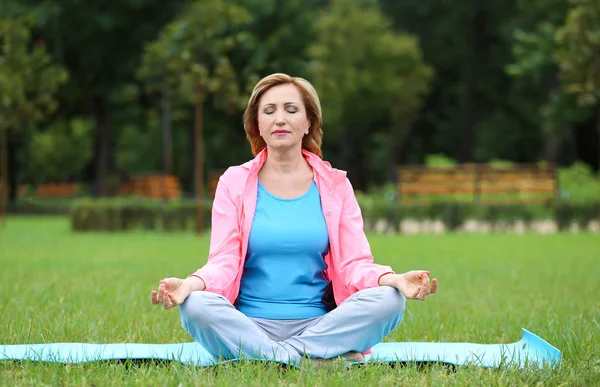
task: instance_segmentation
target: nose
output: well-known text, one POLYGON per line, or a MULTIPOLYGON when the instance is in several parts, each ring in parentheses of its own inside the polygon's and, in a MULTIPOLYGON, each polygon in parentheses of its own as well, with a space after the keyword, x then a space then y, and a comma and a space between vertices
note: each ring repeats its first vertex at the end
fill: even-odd
POLYGON ((275 124, 279 126, 285 125, 286 121, 283 113, 276 113, 275 120, 275 124))

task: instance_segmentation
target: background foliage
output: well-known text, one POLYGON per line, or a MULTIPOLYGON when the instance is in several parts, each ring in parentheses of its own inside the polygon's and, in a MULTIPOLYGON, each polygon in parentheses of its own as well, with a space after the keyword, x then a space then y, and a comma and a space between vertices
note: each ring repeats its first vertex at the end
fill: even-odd
POLYGON ((194 193, 194 156, 197 145, 203 150, 204 174, 246 161, 251 156, 240 119, 251 88, 259 78, 274 72, 285 72, 312 80, 321 95, 324 111, 324 155, 336 166, 347 170, 355 187, 363 191, 393 181, 399 164, 423 164, 435 154, 460 162, 555 162, 566 168, 576 163, 597 172, 600 161, 600 75, 599 0, 465 1, 454 3, 432 0, 417 2, 390 0, 231 0, 227 1, 191 0, 164 2, 157 0, 125 0, 109 4, 99 0, 2 0, 0 13, 3 27, 0 54, 0 126, 7 134, 10 185, 76 180, 87 185, 92 194, 106 193, 115 178, 149 172, 171 172, 180 178, 186 193, 194 193), (20 33, 26 44, 21 51, 10 50, 7 40, 19 20, 26 20, 20 33), (42 106, 57 107, 32 114, 33 94, 42 106), (202 143, 193 137, 196 126, 202 124, 202 143), (26 81, 36 84, 34 94, 24 90, 26 81))

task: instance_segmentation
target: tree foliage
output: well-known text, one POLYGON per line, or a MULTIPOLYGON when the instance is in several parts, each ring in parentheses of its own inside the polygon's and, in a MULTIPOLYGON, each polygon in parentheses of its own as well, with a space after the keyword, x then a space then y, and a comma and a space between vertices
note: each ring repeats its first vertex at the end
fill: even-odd
POLYGON ((600 0, 572 0, 573 7, 568 13, 565 24, 557 32, 556 37, 560 47, 556 55, 560 68, 563 81, 566 85, 566 91, 577 96, 578 104, 584 107, 596 107, 596 111, 597 153, 598 167, 600 171, 600 0))
POLYGON ((55 110, 57 106, 55 95, 58 89, 67 79, 68 75, 66 70, 53 63, 52 59, 48 54, 42 41, 32 42, 31 28, 34 21, 29 16, 17 18, 12 20, 0 19, 0 129, 2 133, 2 146, 0 162, 0 216, 4 211, 8 195, 8 189, 9 183, 11 188, 11 198, 16 196, 16 177, 13 172, 9 178, 9 171, 16 171, 16 166, 8 166, 9 162, 15 163, 14 151, 9 143, 14 134, 8 132, 20 131, 30 123, 40 121, 55 110))
POLYGON ((351 0, 333 0, 329 8, 320 15, 316 22, 317 40, 309 49, 315 81, 323 96, 325 106, 329 106, 331 123, 344 120, 343 115, 359 112, 376 116, 393 114, 400 121, 411 122, 420 107, 432 77, 432 68, 424 63, 417 38, 411 35, 394 33, 390 28, 390 21, 382 15, 374 2, 368 2, 361 6, 356 2, 351 0))
MULTIPOLYGON (((36 143, 47 148, 65 146, 65 138, 78 138, 72 133, 74 122, 93 122, 93 129, 88 134, 93 156, 81 151, 68 157, 89 160, 79 174, 84 182, 99 184, 119 173, 158 172, 164 165, 181 179, 185 192, 193 192, 198 150, 205 153, 204 173, 246 161, 251 155, 240 120, 250 89, 260 77, 279 71, 309 79, 316 85, 324 110, 324 154, 335 166, 347 170, 354 185, 361 188, 391 180, 399 164, 425 162, 430 154, 439 154, 464 162, 486 162, 495 158, 525 163, 546 160, 568 165, 580 159, 596 169, 600 168, 598 80, 598 0, 464 1, 460 2, 376 0, 189 0, 166 2, 159 0, 125 0, 109 3, 102 0, 2 0, 3 24, 28 14, 36 15, 29 25, 28 53, 44 49, 48 58, 35 59, 36 68, 12 64, 18 74, 7 75, 5 61, 0 80, 0 101, 20 101, 21 107, 34 102, 17 82, 34 74, 41 76, 44 63, 57 63, 70 74, 51 100, 36 104, 38 113, 6 106, 0 116, 11 114, 12 135, 9 141, 10 171, 15 182, 25 183, 58 178, 56 173, 28 167, 36 143), (192 128, 201 129, 203 146, 199 147, 192 128), (58 102, 61 108, 48 114, 58 102)), ((37 154, 36 165, 52 165, 53 153, 45 150, 37 154)))
POLYGON ((557 32, 569 9, 569 4, 562 0, 539 0, 534 2, 521 4, 519 11, 520 18, 512 22, 513 36, 512 52, 514 57, 513 62, 506 66, 507 73, 515 79, 515 87, 519 90, 519 94, 526 94, 531 98, 522 102, 523 112, 528 116, 530 121, 539 125, 542 134, 546 142, 544 158, 556 162, 560 146, 572 138, 572 130, 573 125, 585 119, 586 114, 577 107, 575 99, 561 86, 558 63, 555 58, 559 45, 555 38, 557 32))
POLYGON ((57 106, 55 94, 60 86, 66 82, 68 75, 67 71, 62 67, 53 63, 52 59, 47 52, 43 41, 32 42, 31 29, 34 21, 29 17, 22 17, 14 20, 0 20, 0 124, 4 130, 18 130, 32 121, 40 121, 55 110, 57 106))
POLYGON ((349 167, 356 154, 369 143, 363 140, 374 129, 388 133, 390 144, 403 141, 407 130, 414 121, 428 91, 433 72, 432 68, 424 63, 418 40, 414 35, 396 33, 390 29, 391 23, 380 11, 375 2, 367 1, 360 4, 351 0, 333 0, 329 8, 321 13, 315 23, 318 38, 309 50, 316 87, 322 94, 325 121, 330 131, 337 127, 341 129, 340 139, 344 144, 346 159, 340 160, 349 167))
POLYGON ((92 141, 93 123, 89 120, 77 118, 69 121, 63 119, 54 121, 45 131, 34 133, 28 145, 30 157, 27 165, 29 175, 35 177, 35 183, 60 181, 66 178, 80 181, 82 172, 85 166, 90 160, 92 156, 92 141))
POLYGON ((577 95, 579 103, 584 106, 592 106, 600 102, 600 0, 572 0, 573 7, 569 12, 564 25, 557 32, 556 38, 561 47, 556 54, 566 86, 566 90, 577 95))
POLYGON ((225 0, 197 0, 176 19, 169 23, 161 32, 160 36, 157 40, 146 45, 139 75, 146 83, 150 90, 161 90, 166 87, 188 103, 193 104, 210 94, 218 95, 217 101, 225 108, 239 107, 241 103, 237 74, 232 65, 230 57, 235 49, 240 47, 250 37, 241 27, 250 20, 244 8, 225 0))

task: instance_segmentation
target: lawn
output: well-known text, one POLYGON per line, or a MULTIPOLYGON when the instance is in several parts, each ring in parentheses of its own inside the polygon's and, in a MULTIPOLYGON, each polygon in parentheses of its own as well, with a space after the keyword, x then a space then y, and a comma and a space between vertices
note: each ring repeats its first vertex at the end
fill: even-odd
MULTIPOLYGON (((409 302, 403 323, 386 341, 467 341, 483 343, 515 342, 521 337, 521 327, 534 332, 561 350, 564 359, 556 369, 484 369, 479 367, 451 369, 438 365, 421 368, 415 365, 400 367, 377 365, 346 369, 336 362, 321 369, 291 369, 284 373, 278 365, 247 362, 210 368, 196 368, 174 363, 145 362, 112 362, 69 365, 46 363, 0 361, 0 384, 9 385, 201 385, 399 385, 462 384, 496 385, 534 384, 599 385, 600 379, 600 236, 591 234, 527 235, 495 234, 451 234, 447 235, 369 236, 377 262, 392 265, 398 272, 425 267, 440 279, 439 293, 425 302, 409 302)), ((149 293, 161 278, 168 276, 185 276, 203 264, 208 250, 208 235, 143 233, 119 234, 73 234, 65 218, 9 218, 6 227, 0 230, 0 344, 67 342, 110 343, 114 342, 165 343, 191 341, 181 327, 177 310, 166 311, 150 305, 149 293)))

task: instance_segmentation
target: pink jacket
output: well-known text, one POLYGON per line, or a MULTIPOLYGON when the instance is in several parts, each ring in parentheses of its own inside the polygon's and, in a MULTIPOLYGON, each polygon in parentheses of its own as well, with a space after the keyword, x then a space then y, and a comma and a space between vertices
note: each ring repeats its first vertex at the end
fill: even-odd
MULTIPOLYGON (((346 172, 332 168, 330 164, 312 153, 303 150, 303 155, 313 169, 329 234, 329 252, 325 257, 327 268, 325 272, 326 278, 331 281, 336 304, 338 305, 352 294, 360 290, 378 286, 378 280, 384 274, 393 272, 390 267, 374 264, 369 244, 363 230, 363 219, 350 182, 346 176, 346 172)), ((212 225, 209 256, 206 265, 191 275, 202 279, 206 286, 205 290, 223 295, 233 304, 238 296, 240 285, 257 198, 258 173, 266 159, 267 153, 264 149, 254 159, 239 166, 231 167, 219 178, 212 210, 212 225)))

